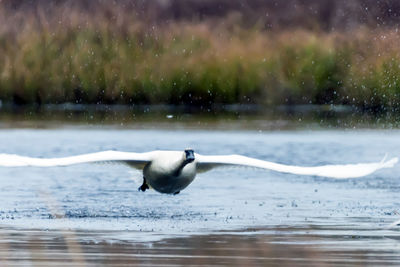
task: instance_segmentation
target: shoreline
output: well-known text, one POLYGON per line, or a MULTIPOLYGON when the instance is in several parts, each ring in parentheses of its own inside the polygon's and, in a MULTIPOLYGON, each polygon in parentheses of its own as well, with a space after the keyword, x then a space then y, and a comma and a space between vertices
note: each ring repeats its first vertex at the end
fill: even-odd
POLYGON ((279 106, 247 105, 215 105, 211 108, 196 107, 181 105, 110 105, 102 104, 98 105, 72 104, 30 105, 18 106, 7 103, 0 106, 0 128, 28 128, 89 127, 104 126, 112 128, 143 129, 201 129, 232 130, 258 130, 263 131, 286 130, 319 129, 395 129, 400 128, 400 114, 390 112, 377 114, 361 111, 354 107, 339 105, 301 105, 279 106))

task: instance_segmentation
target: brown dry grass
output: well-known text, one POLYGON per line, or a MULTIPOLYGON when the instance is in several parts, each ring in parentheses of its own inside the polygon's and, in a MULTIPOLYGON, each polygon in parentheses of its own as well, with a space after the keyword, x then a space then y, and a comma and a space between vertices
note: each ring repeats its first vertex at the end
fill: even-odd
POLYGON ((122 5, 92 6, 90 12, 84 11, 68 2, 51 7, 51 13, 41 4, 36 9, 19 10, 11 14, 8 8, 0 8, 0 99, 16 103, 59 103, 63 102, 86 103, 153 103, 190 104, 208 106, 214 103, 258 103, 275 105, 286 104, 350 104, 373 110, 397 109, 400 90, 400 62, 399 33, 395 28, 377 29, 359 28, 348 31, 334 31, 328 32, 299 29, 289 29, 278 31, 269 31, 255 24, 251 27, 244 27, 241 14, 233 13, 223 18, 198 21, 169 21, 165 24, 153 23, 136 15, 122 5))

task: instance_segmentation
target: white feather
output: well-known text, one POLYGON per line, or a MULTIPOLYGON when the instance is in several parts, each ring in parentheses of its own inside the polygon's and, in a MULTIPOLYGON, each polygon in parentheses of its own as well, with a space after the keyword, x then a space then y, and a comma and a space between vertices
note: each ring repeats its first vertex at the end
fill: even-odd
POLYGON ((22 156, 10 154, 0 154, 0 166, 7 167, 22 167, 26 166, 39 167, 44 167, 65 166, 77 164, 88 163, 113 162, 122 162, 130 164, 142 164, 151 161, 153 156, 154 152, 140 153, 125 152, 113 151, 105 151, 101 152, 59 158, 38 158, 22 156))
POLYGON ((310 175, 328 177, 339 179, 363 177, 383 168, 389 168, 394 166, 398 162, 398 158, 393 158, 387 161, 383 160, 379 162, 337 165, 328 165, 312 167, 295 166, 287 165, 266 161, 256 159, 239 155, 211 156, 205 156, 196 154, 196 159, 198 171, 206 171, 212 168, 221 166, 234 165, 246 166, 271 170, 286 173, 301 175, 310 175))
MULTIPOLYGON (((203 156, 205 155, 195 154, 195 159, 197 172, 207 171, 216 167, 233 165, 246 166, 271 170, 279 172, 296 174, 301 175, 309 175, 329 177, 339 179, 363 177, 381 169, 393 167, 398 161, 396 157, 387 161, 383 160, 379 162, 350 164, 336 165, 329 165, 310 167, 287 165, 261 160, 239 155, 203 156)), ((0 166, 7 167, 22 167, 26 166, 41 167, 66 166, 76 164, 102 162, 121 162, 126 163, 133 167, 139 168, 143 168, 146 163, 151 162, 155 160, 168 159, 168 155, 171 155, 170 159, 163 162, 165 162, 175 158, 183 152, 179 151, 155 151, 144 153, 123 152, 115 151, 104 151, 95 153, 85 154, 75 156, 56 158, 38 158, 22 156, 10 154, 0 154, 0 166)))

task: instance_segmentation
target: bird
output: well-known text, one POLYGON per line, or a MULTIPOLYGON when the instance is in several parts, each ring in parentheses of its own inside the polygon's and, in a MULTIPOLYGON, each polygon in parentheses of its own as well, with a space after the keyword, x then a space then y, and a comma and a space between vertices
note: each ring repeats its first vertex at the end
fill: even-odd
POLYGON ((67 166, 76 164, 106 162, 117 162, 124 163, 132 167, 143 171, 143 184, 137 189, 143 192, 151 188, 161 193, 170 194, 177 194, 192 183, 197 173, 205 172, 217 167, 226 166, 244 166, 270 170, 280 172, 301 175, 319 176, 337 179, 358 178, 371 174, 380 169, 393 167, 398 161, 397 156, 387 161, 385 156, 380 162, 337 165, 326 165, 309 167, 286 165, 234 154, 235 155, 203 155, 196 153, 190 147, 181 151, 175 151, 159 150, 140 153, 116 151, 112 150, 59 158, 38 158, 23 156, 12 154, 0 154, 0 167, 44 167, 67 166))

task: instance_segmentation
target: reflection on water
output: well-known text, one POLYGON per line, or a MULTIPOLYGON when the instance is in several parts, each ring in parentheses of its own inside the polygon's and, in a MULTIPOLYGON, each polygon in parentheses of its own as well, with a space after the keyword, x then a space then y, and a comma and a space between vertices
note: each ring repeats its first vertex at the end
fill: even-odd
MULTIPOLYGON (((68 262, 102 264, 217 264, 260 265, 269 263, 290 266, 295 262, 307 266, 335 265, 340 263, 364 265, 385 265, 398 263, 400 253, 399 229, 384 229, 392 222, 399 219, 400 192, 399 167, 382 170, 362 179, 350 180, 335 180, 315 177, 291 175, 259 170, 236 168, 218 169, 199 175, 191 185, 177 196, 165 195, 153 191, 137 192, 142 177, 140 172, 134 171, 123 165, 85 164, 61 168, 0 168, 0 258, 11 266, 36 264, 40 265, 68 262)), ((240 154, 281 163, 308 166, 378 161, 387 153, 391 156, 400 156, 400 130, 380 131, 376 130, 354 131, 286 131, 282 132, 193 130, 156 130, 86 129, 70 127, 62 129, 0 129, 0 152, 42 157, 57 157, 112 149, 139 152, 161 149, 180 150, 190 146, 202 154, 240 154)))
POLYGON ((126 266, 137 265, 147 265, 151 266, 160 265, 215 265, 260 266, 264 265, 297 266, 337 266, 338 264, 363 266, 368 265, 397 265, 400 260, 399 245, 398 241, 381 236, 377 237, 364 232, 360 235, 344 235, 339 231, 336 236, 334 228, 329 230, 330 235, 322 235, 312 228, 295 229, 285 228, 257 229, 241 231, 236 233, 220 233, 205 235, 197 235, 186 237, 169 237, 161 241, 147 242, 123 242, 93 241, 98 238, 112 233, 93 232, 45 231, 1 229, 0 256, 2 266, 8 265, 12 266, 27 265, 43 266, 69 263, 68 266, 99 265, 126 266), (375 250, 378 245, 380 250, 375 250))

